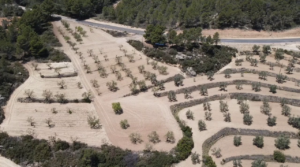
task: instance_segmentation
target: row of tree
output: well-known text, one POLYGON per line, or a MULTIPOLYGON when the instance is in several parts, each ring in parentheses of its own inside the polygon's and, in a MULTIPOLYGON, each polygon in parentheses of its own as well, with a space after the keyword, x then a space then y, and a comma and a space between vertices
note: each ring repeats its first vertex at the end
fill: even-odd
POLYGON ((137 0, 122 0, 115 9, 111 6, 103 8, 103 15, 108 19, 124 24, 139 26, 144 26, 149 24, 160 25, 171 27, 175 27, 179 26, 190 27, 217 28, 222 28, 237 27, 241 28, 246 27, 261 30, 261 29, 268 30, 279 30, 289 28, 294 26, 300 24, 299 13, 300 10, 299 5, 299 1, 295 0, 280 1, 276 0, 194 0, 149 0, 145 1, 137 0))

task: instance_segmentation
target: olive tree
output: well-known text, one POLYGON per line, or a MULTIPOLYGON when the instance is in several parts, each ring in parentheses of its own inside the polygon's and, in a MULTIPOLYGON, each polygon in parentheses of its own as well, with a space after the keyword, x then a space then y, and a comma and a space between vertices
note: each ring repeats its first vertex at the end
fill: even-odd
POLYGON ((272 109, 270 106, 270 104, 265 100, 263 100, 263 104, 260 108, 262 113, 266 115, 270 115, 270 113, 272 109))
POLYGON ((166 135, 165 136, 167 144, 168 143, 175 143, 175 139, 174 134, 172 131, 168 131, 166 135))
POLYGON ((242 162, 240 159, 234 159, 233 162, 233 167, 243 167, 242 162))
POLYGON ((198 127, 200 131, 202 131, 206 130, 206 124, 203 120, 199 120, 198 123, 198 127))
POLYGON ((50 90, 43 90, 42 96, 45 98, 45 101, 50 102, 52 100, 53 94, 50 90))
POLYGON ((242 114, 249 113, 249 106, 246 102, 242 102, 241 104, 240 102, 240 111, 242 114))
POLYGON ((29 89, 27 89, 27 91, 26 89, 24 93, 27 97, 28 98, 30 99, 34 97, 34 91, 29 89))
POLYGON ((277 93, 277 86, 275 85, 271 85, 270 87, 269 85, 270 92, 275 93, 273 94, 277 93))
POLYGON ((286 116, 290 116, 291 114, 291 108, 287 105, 286 104, 282 106, 282 115, 286 116))
POLYGON ((218 158, 222 157, 221 150, 220 148, 214 148, 210 151, 212 151, 212 155, 213 155, 217 158, 218 158))
POLYGON ((148 136, 149 140, 149 141, 155 144, 160 142, 159 136, 156 131, 151 132, 148 136))
POLYGON ((143 142, 142 138, 141 140, 141 135, 138 133, 132 133, 129 135, 130 141, 134 144, 138 144, 143 142))
POLYGON ((253 120, 253 115, 252 117, 249 113, 245 113, 243 117, 243 120, 244 124, 250 126, 252 124, 253 120))
POLYGON ((123 110, 120 103, 118 102, 114 103, 112 103, 112 107, 116 115, 117 114, 119 115, 123 113, 123 110))
POLYGON ((101 128, 102 125, 100 124, 100 120, 98 119, 94 116, 88 116, 87 121, 91 129, 97 129, 101 128))
POLYGON ((234 138, 234 145, 237 147, 241 145, 242 144, 241 140, 241 136, 239 136, 235 135, 234 138))
POLYGON ((130 126, 127 119, 123 120, 121 120, 120 123, 120 125, 122 129, 126 129, 130 127, 130 126))
POLYGON ((200 94, 203 96, 207 96, 208 95, 208 91, 207 87, 203 86, 201 87, 200 88, 200 94))
POLYGON ((212 113, 210 111, 206 111, 205 114, 205 120, 210 121, 212 120, 212 113))
POLYGON ((117 83, 114 81, 110 81, 112 82, 107 82, 106 84, 109 90, 113 92, 116 92, 118 90, 117 83))
POLYGON ((82 95, 84 101, 87 102, 91 102, 91 101, 93 97, 92 92, 89 90, 88 92, 84 92, 82 95))
POLYGON ((266 80, 267 74, 265 71, 261 71, 259 74, 259 79, 266 80))
POLYGON ((207 111, 205 110, 211 111, 211 104, 208 102, 204 102, 203 105, 204 110, 207 111))
POLYGON ((225 112, 223 115, 224 117, 224 121, 227 122, 231 122, 231 114, 229 112, 225 112))
POLYGON ((280 136, 276 139, 275 140, 275 145, 278 149, 283 150, 288 149, 290 144, 290 139, 286 136, 282 135, 280 136))
POLYGON ((207 79, 211 81, 214 79, 214 73, 211 71, 207 72, 206 76, 207 74, 207 79))
POLYGON ((262 159, 258 159, 256 160, 255 160, 251 163, 251 167, 267 167, 267 166, 266 162, 262 159))
POLYGON ((275 116, 271 117, 270 115, 267 119, 267 122, 268 126, 272 126, 271 127, 276 125, 276 123, 277 117, 275 116))
POLYGON ((192 111, 188 110, 186 113, 186 115, 187 119, 194 120, 194 115, 192 111))
POLYGON ((253 145, 258 146, 256 147, 262 148, 264 145, 264 137, 262 136, 256 136, 253 140, 253 145))
POLYGON ((168 96, 169 101, 172 102, 177 101, 176 97, 176 93, 173 91, 169 91, 168 96))
POLYGON ((174 76, 174 82, 175 86, 179 87, 177 86, 183 86, 183 77, 182 76, 177 74, 177 75, 174 76))
POLYGON ((220 106, 220 111, 222 112, 226 112, 230 109, 228 109, 228 105, 227 102, 225 102, 221 100, 218 102, 220 103, 219 108, 220 106))
POLYGON ((200 156, 197 152, 193 152, 191 155, 191 159, 193 164, 196 165, 194 164, 199 164, 200 162, 200 156))
POLYGON ((60 80, 62 81, 58 81, 57 83, 58 87, 59 85, 61 90, 62 89, 66 88, 66 84, 64 80, 60 80))

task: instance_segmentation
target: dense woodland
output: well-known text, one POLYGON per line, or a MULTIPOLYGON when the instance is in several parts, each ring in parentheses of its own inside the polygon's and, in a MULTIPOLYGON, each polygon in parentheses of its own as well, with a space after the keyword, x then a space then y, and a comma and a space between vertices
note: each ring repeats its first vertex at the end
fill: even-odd
POLYGON ((290 28, 300 24, 300 0, 122 0, 114 11, 112 6, 105 7, 103 10, 103 16, 107 19, 115 21, 119 23, 144 27, 150 24, 161 25, 174 28, 178 26, 185 27, 219 28, 221 29, 233 27, 236 28, 246 28, 260 30, 280 30, 290 28))

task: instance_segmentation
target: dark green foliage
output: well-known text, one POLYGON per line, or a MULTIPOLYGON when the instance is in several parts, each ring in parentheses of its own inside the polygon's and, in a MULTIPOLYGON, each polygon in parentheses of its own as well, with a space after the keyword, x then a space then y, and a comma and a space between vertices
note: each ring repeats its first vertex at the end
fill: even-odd
POLYGON ((164 32, 166 29, 165 27, 161 26, 155 26, 150 24, 150 25, 147 26, 144 37, 146 40, 147 41, 152 44, 157 44, 155 43, 161 44, 165 44, 166 40, 164 36, 163 37, 164 32))
POLYGON ((180 141, 179 139, 176 149, 177 154, 178 152, 178 159, 181 160, 185 160, 191 153, 192 148, 193 150, 194 144, 194 143, 192 139, 188 137, 184 136, 180 141))
POLYGON ((203 158, 204 164, 208 167, 217 167, 216 163, 214 162, 211 156, 204 156, 203 158))
POLYGON ((290 140, 287 136, 283 136, 283 135, 281 136, 276 139, 275 140, 275 146, 279 149, 284 150, 289 148, 290 140))
POLYGON ((238 147, 239 146, 242 144, 241 140, 241 136, 234 136, 234 145, 238 147))
POLYGON ((144 46, 142 42, 135 40, 130 40, 127 42, 137 50, 140 51, 142 50, 144 46))
POLYGON ((259 159, 257 160, 256 160, 251 163, 251 167, 267 167, 267 165, 263 159, 259 159))
POLYGON ((123 112, 123 110, 120 103, 118 102, 116 103, 112 103, 112 107, 116 115, 117 114, 122 114, 123 112))
POLYGON ((146 24, 154 24, 174 27, 178 25, 178 24, 187 27, 193 27, 198 26, 206 28, 210 27, 213 28, 227 28, 236 27, 241 28, 246 27, 259 30, 263 29, 266 30, 279 30, 289 28, 300 23, 299 16, 299 10, 297 1, 291 1, 259 0, 254 1, 250 0, 235 0, 237 1, 225 0, 221 1, 215 0, 185 0, 181 1, 179 0, 163 1, 159 0, 143 1, 122 0, 118 5, 114 12, 113 7, 105 8, 104 15, 107 19, 114 20, 120 23, 129 25, 142 26, 146 24), (214 15, 218 13, 217 17, 214 15))
POLYGON ((253 115, 252 117, 249 113, 245 113, 243 117, 243 121, 245 125, 249 125, 250 126, 252 124, 253 120, 253 115))
POLYGON ((300 129, 300 117, 291 116, 290 118, 289 116, 288 123, 288 124, 298 129, 300 129))
POLYGON ((283 153, 280 151, 276 151, 278 150, 274 151, 273 156, 275 161, 276 160, 277 162, 284 163, 285 161, 285 157, 284 153, 283 153))
POLYGON ((276 123, 277 117, 275 116, 271 117, 270 115, 267 120, 267 122, 268 126, 272 126, 271 127, 276 125, 276 123))
POLYGON ((277 86, 276 85, 272 85, 268 88, 270 88, 270 92, 274 93, 278 92, 275 90, 277 90, 277 86))
POLYGON ((200 131, 208 130, 206 128, 206 124, 203 120, 199 120, 198 123, 198 127, 200 131))
POLYGON ((253 145, 258 146, 256 147, 262 148, 264 145, 264 140, 263 136, 256 136, 253 140, 253 145))
POLYGON ((54 144, 53 148, 55 151, 64 150, 68 149, 70 146, 68 142, 59 140, 57 141, 55 141, 54 144))
POLYGON ((175 86, 179 87, 177 86, 183 86, 183 80, 184 78, 180 75, 178 74, 174 76, 174 82, 175 86))

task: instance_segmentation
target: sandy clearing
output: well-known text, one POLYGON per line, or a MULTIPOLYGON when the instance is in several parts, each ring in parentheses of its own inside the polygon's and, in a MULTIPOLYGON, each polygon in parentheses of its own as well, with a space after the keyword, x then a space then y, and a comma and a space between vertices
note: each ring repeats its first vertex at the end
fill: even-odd
POLYGON ((5 158, 0 155, 0 166, 3 167, 21 167, 10 160, 5 158))
MULTIPOLYGON (((122 61, 126 66, 138 80, 143 80, 144 78, 142 74, 140 74, 137 67, 140 65, 144 65, 146 71, 150 71, 156 73, 158 79, 164 79, 174 75, 180 72, 180 70, 174 67, 168 66, 169 75, 160 75, 157 70, 153 71, 152 66, 146 64, 146 56, 137 51, 127 43, 125 38, 115 38, 99 29, 94 29, 92 34, 89 27, 82 26, 87 32, 87 37, 83 38, 82 44, 77 43, 77 46, 82 53, 86 64, 91 67, 92 73, 87 74, 83 68, 83 63, 75 53, 68 45, 56 30, 59 26, 66 34, 69 33, 65 30, 60 22, 53 22, 55 33, 63 45, 63 48, 66 54, 70 56, 75 68, 78 69, 78 73, 83 85, 87 90, 91 90, 95 96, 93 103, 106 132, 111 143, 122 148, 127 148, 133 150, 140 150, 144 149, 145 143, 149 141, 147 135, 152 131, 157 131, 162 141, 164 140, 164 135, 169 131, 173 131, 176 139, 180 139, 182 136, 180 129, 174 118, 169 110, 169 104, 165 103, 155 102, 155 100, 150 89, 147 93, 142 93, 139 95, 125 98, 121 97, 126 94, 130 93, 129 84, 131 83, 131 79, 125 76, 125 74, 117 65, 117 70, 119 70, 124 80, 118 81, 116 80, 116 76, 111 73, 110 66, 112 65, 116 65, 115 56, 122 56, 122 61), (94 54, 98 55, 101 62, 109 74, 107 78, 101 78, 97 71, 97 67, 93 59, 87 52, 88 49, 93 49, 94 54), (142 144, 136 145, 132 144, 129 139, 129 133, 137 132, 141 134, 143 142, 142 144), (113 102, 120 102, 125 112, 121 115, 115 115, 110 104, 113 102), (117 81, 118 86, 119 90, 116 92, 110 92, 107 88, 106 83, 113 80, 117 81), (133 55, 135 62, 130 63, 119 48, 120 44, 127 50, 129 54, 133 55), (92 79, 96 79, 100 86, 98 89, 102 94, 97 97, 96 89, 92 87, 90 82, 92 79), (119 122, 124 119, 127 119, 131 127, 126 130, 121 129, 119 122), (104 61, 104 55, 107 55, 108 61, 104 61), (102 54, 99 51, 101 48, 102 54)), ((167 144, 164 142, 155 145, 153 149, 168 151, 173 148, 176 144, 167 144)), ((70 21, 70 25, 72 29, 79 24, 70 21)), ((146 81, 146 85, 150 85, 150 81, 146 81)), ((157 64, 166 66, 168 65, 160 63, 157 64)))
POLYGON ((300 37, 300 28, 298 27, 299 28, 295 28, 288 30, 275 32, 273 31, 259 31, 251 30, 233 29, 223 29, 225 30, 217 29, 204 29, 202 32, 202 34, 206 36, 210 35, 212 36, 217 32, 219 33, 221 38, 295 38, 300 37))
MULTIPOLYGON (((222 151, 222 156, 221 158, 217 158, 213 156, 213 158, 216 163, 216 164, 220 164, 222 160, 222 159, 227 158, 234 156, 245 155, 253 155, 257 154, 262 155, 272 155, 275 150, 278 150, 275 146, 275 139, 277 138, 268 137, 264 137, 264 146, 263 148, 259 148, 253 145, 253 138, 256 136, 241 136, 242 144, 241 146, 237 147, 233 145, 233 140, 234 136, 227 136, 219 140, 214 146, 213 144, 212 148, 220 148, 222 151), (244 151, 247 150, 247 152, 244 151)), ((291 139, 290 148, 286 150, 280 150, 282 152, 286 155, 294 156, 298 156, 299 150, 298 146, 297 145, 297 139, 291 139)), ((210 154, 212 157, 212 153, 210 150, 210 154)))
MULTIPOLYGON (((81 141, 93 146, 101 146, 103 140, 109 142, 105 130, 101 129, 94 130, 90 128, 87 122, 87 116, 97 116, 94 106, 91 104, 84 103, 72 104, 61 104, 53 103, 55 104, 33 103, 23 103, 17 102, 17 98, 21 97, 25 97, 24 91, 28 89, 33 90, 35 97, 42 98, 42 94, 43 90, 51 90, 55 94, 58 92, 65 93, 67 99, 82 99, 82 93, 86 91, 85 89, 79 89, 76 84, 77 82, 81 82, 79 77, 74 77, 58 79, 56 78, 48 79, 40 77, 39 72, 44 72, 48 71, 49 74, 54 74, 53 70, 49 70, 46 64, 39 64, 39 70, 35 71, 31 66, 31 62, 24 65, 29 72, 30 77, 19 87, 15 90, 7 104, 4 108, 6 118, 1 125, 1 130, 8 132, 9 135, 16 136, 31 134, 40 139, 48 139, 48 137, 53 136, 57 138, 71 142, 75 140, 81 141), (52 128, 48 128, 45 122, 47 118, 51 118, 55 126, 52 128), (60 89, 57 82, 63 79, 66 83, 67 87, 66 89, 60 89), (27 121, 30 116, 35 120, 35 127, 31 127, 27 121), (57 114, 51 113, 53 108, 57 110, 57 114), (68 109, 72 110, 72 114, 67 113, 68 109)), ((64 67, 66 63, 53 63, 51 67, 64 67)), ((68 68, 62 68, 66 71, 72 71, 74 67, 68 62, 68 68)))

